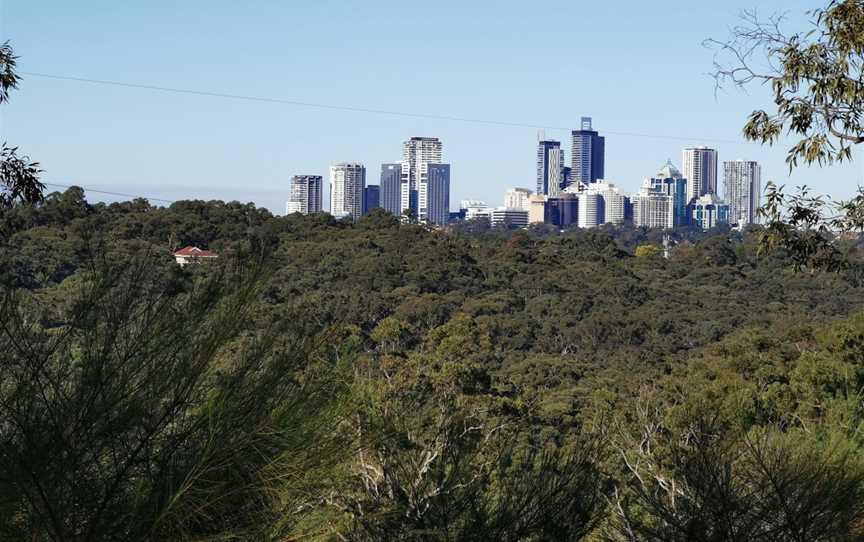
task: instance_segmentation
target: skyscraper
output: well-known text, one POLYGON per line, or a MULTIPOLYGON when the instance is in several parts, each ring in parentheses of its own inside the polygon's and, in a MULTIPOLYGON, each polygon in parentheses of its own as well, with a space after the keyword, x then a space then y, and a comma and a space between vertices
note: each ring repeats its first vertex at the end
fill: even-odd
POLYGON ((403 155, 401 167, 400 214, 407 210, 415 217, 421 220, 428 218, 420 211, 428 207, 426 200, 428 196, 426 183, 428 179, 428 164, 442 164, 442 143, 438 138, 422 137, 412 137, 411 139, 403 143, 403 155))
POLYGON ((420 219, 436 225, 445 225, 449 222, 450 202, 450 164, 435 164, 429 163, 427 169, 428 177, 425 183, 425 197, 420 200, 425 203, 425 207, 420 207, 420 219))
POLYGON ((510 188, 505 192, 504 203, 504 208, 515 209, 523 209, 527 211, 529 208, 529 199, 532 194, 531 190, 524 188, 510 188))
POLYGON ((570 175, 573 183, 591 184, 605 177, 605 139, 592 129, 592 119, 588 117, 581 117, 581 129, 572 132, 571 167, 570 175))
POLYGON ((688 204, 706 194, 716 194, 718 165, 717 158, 717 151, 706 147, 683 149, 683 175, 687 180, 687 198, 688 204))
POLYGON ((755 161, 736 160, 723 162, 724 176, 724 192, 725 200, 729 207, 729 223, 741 226, 758 223, 758 210, 761 205, 761 166, 755 161))
POLYGON ((658 190, 672 199, 672 209, 671 226, 665 226, 671 228, 688 224, 687 203, 688 205, 687 192, 687 181, 682 175, 680 171, 669 161, 658 171, 655 177, 648 180, 653 189, 658 190))
POLYGON ((380 207, 380 185, 367 185, 364 190, 364 195, 363 214, 364 216, 369 213, 374 209, 380 207))
POLYGON ((400 163, 392 163, 388 164, 382 164, 380 180, 380 195, 379 206, 396 216, 399 216, 401 212, 401 185, 402 167, 400 163))
POLYGON ((286 203, 286 214, 298 213, 305 214, 317 213, 322 211, 322 187, 323 181, 321 176, 311 175, 297 175, 292 178, 288 201, 286 203))
POLYGON ((557 196, 561 189, 564 181, 564 155, 560 146, 560 142, 552 140, 542 140, 538 142, 537 159, 537 180, 536 191, 538 195, 546 195, 552 197, 557 196))
POLYGON ((350 163, 342 163, 330 167, 330 213, 337 218, 343 218, 351 216, 355 222, 362 216, 366 170, 362 164, 350 163))

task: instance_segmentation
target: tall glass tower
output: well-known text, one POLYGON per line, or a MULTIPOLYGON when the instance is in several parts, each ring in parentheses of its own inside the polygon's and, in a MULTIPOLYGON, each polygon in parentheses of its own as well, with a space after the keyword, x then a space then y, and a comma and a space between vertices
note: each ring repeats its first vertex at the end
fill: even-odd
POLYGON ((592 129, 592 119, 588 117, 581 117, 581 129, 572 132, 571 167, 571 178, 573 182, 587 185, 595 182, 599 179, 603 179, 605 175, 605 138, 592 129))
POLYGON ((425 197, 426 205, 426 209, 420 208, 421 216, 430 223, 440 225, 445 225, 449 222, 450 200, 450 164, 428 164, 428 178, 426 182, 425 197))
POLYGON ((380 197, 379 206, 396 216, 399 216, 401 212, 401 189, 402 167, 401 163, 391 163, 387 164, 382 164, 380 179, 380 197))
POLYGON ((536 193, 539 195, 546 195, 552 197, 556 197, 560 192, 564 180, 563 176, 564 170, 564 155, 561 149, 560 142, 552 140, 542 140, 538 142, 537 157, 537 176, 536 193))

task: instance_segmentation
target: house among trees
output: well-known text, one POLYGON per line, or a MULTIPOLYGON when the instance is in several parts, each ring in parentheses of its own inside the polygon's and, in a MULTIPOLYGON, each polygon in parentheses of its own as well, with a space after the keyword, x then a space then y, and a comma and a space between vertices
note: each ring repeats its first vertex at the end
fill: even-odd
POLYGON ((216 253, 201 249, 192 245, 191 247, 185 247, 174 252, 174 257, 177 263, 181 266, 191 263, 198 263, 204 261, 214 260, 220 257, 216 253))

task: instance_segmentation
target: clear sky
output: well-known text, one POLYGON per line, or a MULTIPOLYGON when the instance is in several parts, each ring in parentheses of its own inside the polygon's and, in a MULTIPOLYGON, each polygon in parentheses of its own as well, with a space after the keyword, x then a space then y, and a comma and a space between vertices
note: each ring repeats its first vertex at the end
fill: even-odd
MULTIPOLYGON (((708 145, 718 148, 720 159, 759 159, 764 179, 789 184, 808 184, 836 198, 850 196, 862 179, 864 152, 856 151, 857 163, 828 169, 800 169, 789 180, 784 148, 769 149, 743 142, 739 132, 749 112, 765 103, 766 93, 755 88, 748 96, 732 90, 715 98, 711 71, 713 54, 700 45, 706 37, 724 37, 742 9, 756 7, 764 14, 787 9, 800 24, 800 14, 821 4, 818 0, 635 1, 525 0, 445 0, 418 2, 386 0, 174 0, 125 1, 111 0, 0 0, 0 40, 11 39, 23 71, 231 94, 538 125, 577 127, 580 116, 593 116, 595 129, 607 135, 606 177, 632 192, 670 157, 680 168, 682 146, 708 145), (651 133, 657 137, 614 135, 607 132, 651 133)), ((399 161, 402 141, 412 136, 437 136, 443 140, 445 161, 452 164, 451 205, 469 197, 500 205, 506 187, 535 185, 536 129, 330 110, 273 103, 243 101, 26 77, 11 103, 0 109, 0 136, 43 163, 46 181, 170 199, 198 198, 252 201, 281 214, 292 174, 327 174, 329 164, 356 160, 367 165, 367 183, 377 183, 381 162, 399 161)), ((567 133, 547 130, 547 136, 567 141, 567 133)))

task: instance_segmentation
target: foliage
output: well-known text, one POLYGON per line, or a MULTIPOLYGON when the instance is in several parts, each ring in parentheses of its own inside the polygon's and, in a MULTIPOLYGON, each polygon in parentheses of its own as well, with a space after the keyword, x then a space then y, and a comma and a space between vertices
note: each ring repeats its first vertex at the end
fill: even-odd
POLYGON ((724 511, 705 495, 719 495, 737 511, 736 526, 777 513, 772 494, 756 475, 750 443, 771 461, 770 476, 789 478, 792 464, 810 489, 787 495, 801 503, 813 498, 838 512, 819 528, 841 540, 851 536, 859 485, 857 456, 864 410, 858 394, 864 385, 864 319, 852 317, 864 299, 855 270, 860 258, 853 240, 844 245, 842 273, 795 274, 795 259, 780 251, 760 252, 760 229, 672 232, 678 242, 668 258, 633 256, 638 246, 658 243, 652 232, 626 227, 597 230, 452 232, 428 229, 379 212, 353 224, 324 215, 280 217, 238 202, 179 202, 163 209, 142 201, 91 205, 80 188, 48 195, 41 206, 17 205, 0 212, 0 283, 5 284, 0 382, 2 419, 20 422, 3 428, 0 523, 5 538, 37 540, 133 540, 296 539, 322 540, 621 539, 629 528, 639 540, 689 529, 690 536, 717 534, 724 511), (220 253, 219 263, 178 268, 170 257, 175 247, 193 243, 220 253), (684 490, 671 511, 657 480, 626 466, 637 459, 684 490), (642 408, 657 420, 649 455, 641 448, 642 408), (726 494, 711 485, 719 472, 732 473, 726 494), (760 506, 744 506, 758 488, 760 506), (846 489, 826 497, 824 485, 846 489))
MULTIPOLYGON (((730 84, 742 89, 754 83, 770 86, 776 111, 757 110, 751 113, 743 131, 748 139, 771 145, 787 134, 793 134, 798 140, 788 151, 786 160, 791 170, 803 163, 824 165, 851 160, 853 146, 864 142, 864 78, 864 3, 859 0, 830 0, 827 6, 810 12, 812 28, 807 31, 788 33, 782 27, 784 17, 776 15, 767 20, 760 19, 755 11, 743 13, 741 25, 733 28, 731 38, 725 41, 710 39, 705 43, 717 51, 714 75, 718 88, 730 84)), ((796 268, 813 267, 842 271, 832 237, 837 234, 852 232, 859 235, 864 227, 864 193, 859 192, 854 198, 834 204, 821 197, 813 197, 805 187, 793 196, 785 195, 781 186, 768 185, 768 203, 762 212, 768 228, 763 237, 763 248, 779 248, 793 256, 796 268)))
MULTIPOLYGON (((17 147, 9 147, 4 141, 0 147, 0 209, 10 207, 16 202, 31 203, 37 203, 41 201, 45 187, 39 180, 40 169, 38 163, 32 161, 26 156, 18 156, 17 147)), ((9 101, 9 91, 17 88, 20 79, 15 71, 17 60, 8 41, 0 45, 0 105, 9 101)))
POLYGON ((330 425, 325 416, 326 396, 316 396, 313 380, 298 382, 296 375, 309 359, 301 344, 285 344, 275 336, 242 334, 260 280, 244 271, 239 275, 226 269, 194 286, 175 269, 155 267, 144 260, 108 269, 92 269, 53 306, 20 291, 3 295, 0 372, 0 481, 0 531, 5 539, 56 540, 159 540, 218 535, 250 536, 285 522, 284 514, 303 500, 299 492, 290 495, 283 489, 302 480, 303 472, 328 460, 326 436, 316 434, 330 425), (273 483, 266 482, 275 467, 280 471, 273 483), (279 501, 270 493, 279 490, 279 501))
POLYGON ((352 474, 347 490, 334 491, 327 501, 349 516, 349 524, 342 538, 356 541, 425 540, 581 540, 594 529, 603 508, 604 480, 594 465, 598 455, 595 443, 589 442, 567 452, 532 447, 519 451, 507 441, 514 436, 504 427, 490 427, 488 421, 475 414, 468 415, 451 402, 444 402, 429 418, 398 415, 356 429, 368 443, 362 447, 350 467, 352 474), (416 425, 418 421, 432 426, 424 430, 416 425))
POLYGON ((4 142, 0 148, 0 207, 10 207, 17 202, 37 202, 41 200, 45 187, 39 180, 40 168, 38 163, 32 161, 26 156, 18 156, 17 148, 10 148, 4 142))
POLYGON ((708 40, 708 45, 715 47, 723 57, 728 56, 730 64, 718 59, 715 75, 718 85, 729 83, 742 87, 755 82, 771 86, 776 111, 771 113, 761 110, 752 112, 744 129, 745 137, 771 145, 779 140, 784 131, 798 135, 801 139, 789 150, 787 160, 791 168, 797 166, 799 162, 825 164, 852 159, 852 146, 864 142, 864 128, 860 122, 864 108, 864 83, 861 78, 864 65, 864 37, 860 30, 864 24, 864 4, 859 0, 831 0, 827 6, 812 12, 812 30, 788 34, 782 30, 782 16, 775 16, 766 21, 759 19, 755 12, 744 12, 742 24, 735 28, 729 41, 708 40), (767 62, 765 67, 757 65, 762 54, 767 62))
POLYGON ((655 256, 662 253, 661 247, 651 244, 645 244, 637 246, 634 255, 637 257, 650 257, 655 256))
POLYGON ((645 541, 711 541, 715 540, 766 541, 817 541, 858 539, 864 535, 861 526, 864 519, 864 469, 860 448, 848 444, 842 439, 818 439, 800 430, 785 432, 769 427, 751 431, 726 426, 716 413, 694 411, 677 427, 645 408, 638 417, 637 432, 621 450, 629 478, 615 501, 615 515, 606 534, 610 540, 645 541))
POLYGON ((15 70, 17 62, 17 58, 14 53, 8 41, 0 45, 0 104, 8 102, 9 98, 9 91, 18 87, 19 78, 15 70))

